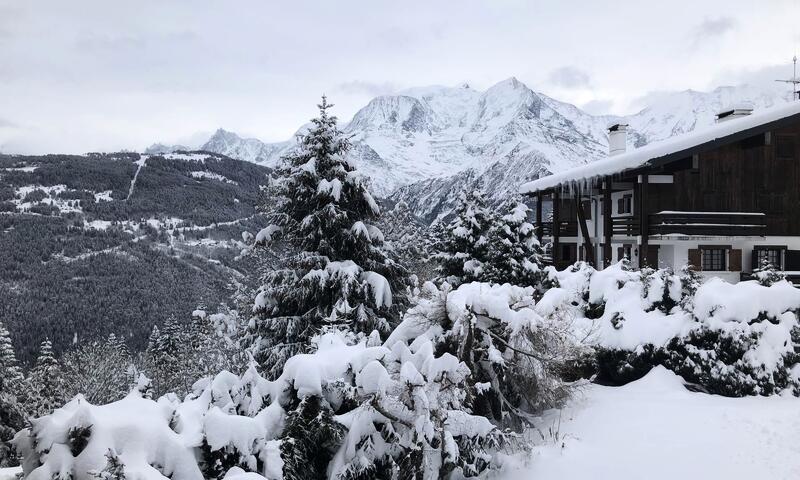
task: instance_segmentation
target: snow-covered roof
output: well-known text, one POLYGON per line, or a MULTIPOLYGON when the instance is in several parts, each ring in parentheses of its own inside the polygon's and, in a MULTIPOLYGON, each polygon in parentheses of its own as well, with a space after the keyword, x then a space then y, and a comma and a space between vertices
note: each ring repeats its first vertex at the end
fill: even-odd
POLYGON ((647 145, 643 147, 551 175, 523 184, 520 188, 520 193, 526 194, 549 189, 563 184, 580 183, 593 179, 645 166, 651 161, 681 152, 751 129, 796 115, 800 114, 800 102, 794 102, 783 106, 770 108, 742 117, 718 123, 711 126, 669 139, 647 145))

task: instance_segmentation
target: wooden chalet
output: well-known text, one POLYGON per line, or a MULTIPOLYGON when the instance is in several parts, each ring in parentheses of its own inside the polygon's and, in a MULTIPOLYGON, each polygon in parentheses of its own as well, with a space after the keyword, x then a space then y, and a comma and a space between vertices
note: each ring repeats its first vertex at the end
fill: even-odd
POLYGON ((714 126, 626 152, 626 124, 609 127, 610 154, 608 158, 524 184, 520 191, 537 198, 535 210, 537 231, 557 267, 562 268, 578 260, 585 260, 600 269, 627 256, 634 265, 679 268, 688 263, 705 275, 719 276, 733 282, 745 277, 765 258, 789 275, 800 275, 800 107, 799 102, 754 113, 748 107, 732 108, 719 113, 714 126))

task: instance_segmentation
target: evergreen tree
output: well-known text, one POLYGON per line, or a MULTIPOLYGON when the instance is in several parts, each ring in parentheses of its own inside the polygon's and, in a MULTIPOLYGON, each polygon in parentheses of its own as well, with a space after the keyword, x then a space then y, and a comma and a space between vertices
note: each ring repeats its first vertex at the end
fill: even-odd
POLYGON ((281 456, 284 462, 283 473, 285 480, 300 480, 325 479, 328 464, 336 451, 341 441, 343 433, 343 427, 334 419, 331 409, 326 400, 315 395, 305 397, 299 400, 299 404, 287 415, 286 426, 282 435, 281 456))
POLYGON ((438 235, 440 239, 435 248, 436 252, 435 258, 440 262, 439 272, 450 282, 455 284, 473 281, 482 277, 485 263, 488 259, 489 244, 488 233, 494 221, 494 215, 486 206, 485 200, 481 192, 477 190, 461 193, 459 204, 456 210, 456 216, 447 227, 438 227, 438 235))
POLYGON ((113 449, 109 448, 105 455, 107 462, 102 471, 90 472, 94 477, 100 480, 126 480, 125 469, 125 465, 113 449))
POLYGON ((26 404, 32 417, 40 417, 51 413, 54 409, 62 406, 66 399, 66 386, 61 365, 55 357, 50 339, 46 339, 42 342, 39 355, 34 366, 26 380, 26 404))
POLYGON ((527 286, 540 285, 544 277, 544 273, 542 269, 542 251, 533 226, 527 221, 530 209, 523 203, 519 202, 512 205, 508 213, 495 220, 488 233, 487 259, 484 263, 480 281, 502 284, 507 283, 527 286))
POLYGON ((17 361, 10 335, 4 324, 0 321, 0 392, 11 392, 19 388, 23 380, 23 373, 17 361))
POLYGON ((784 273, 777 270, 767 259, 763 259, 759 267, 753 271, 753 275, 761 286, 770 286, 778 282, 785 280, 786 277, 784 273))
POLYGON ((368 179, 360 174, 346 158, 350 143, 338 128, 336 118, 327 112, 331 106, 323 96, 319 118, 313 119, 311 129, 300 138, 298 148, 285 159, 270 187, 271 200, 265 207, 274 222, 255 237, 258 243, 269 243, 281 231, 286 254, 280 260, 276 269, 266 273, 252 308, 255 314, 250 323, 246 340, 259 364, 276 377, 288 357, 312 348, 311 339, 324 329, 335 328, 352 332, 355 338, 367 337, 374 330, 386 337, 398 316, 398 306, 403 303, 407 276, 406 270, 390 257, 384 247, 383 233, 372 224, 381 212, 368 189, 368 179))
POLYGON ((385 236, 387 249, 399 258, 400 262, 423 281, 433 279, 435 262, 430 261, 429 248, 429 233, 425 225, 413 213, 406 202, 400 201, 391 209, 381 215, 378 225, 385 236))
POLYGON ((24 382, 23 374, 17 362, 10 335, 4 324, 0 321, 0 467, 5 467, 16 463, 8 443, 12 439, 16 432, 24 427, 25 419, 24 411, 17 396, 24 382))
POLYGON ((104 341, 94 341, 85 345, 81 345, 65 354, 63 359, 66 384, 72 394, 81 393, 90 403, 99 404, 105 404, 121 399, 128 393, 132 380, 129 371, 132 362, 126 345, 113 333, 104 341))

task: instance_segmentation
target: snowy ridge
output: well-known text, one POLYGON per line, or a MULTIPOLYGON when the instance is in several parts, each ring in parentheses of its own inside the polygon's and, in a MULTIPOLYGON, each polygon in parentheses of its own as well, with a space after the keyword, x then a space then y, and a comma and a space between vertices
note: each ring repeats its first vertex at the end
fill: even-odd
MULTIPOLYGON (((626 116, 592 115, 575 106, 534 91, 515 78, 509 78, 482 92, 465 85, 454 87, 437 86, 412 88, 390 95, 377 97, 357 112, 343 130, 354 140, 350 156, 359 169, 371 177, 374 191, 378 196, 407 201, 415 213, 429 220, 453 207, 448 190, 470 188, 480 184, 491 199, 500 200, 516 193, 522 183, 552 173, 556 173, 607 157, 606 127, 621 120, 629 124, 629 149, 713 125, 715 115, 724 107, 747 101, 758 110, 781 105, 791 100, 791 94, 779 85, 747 85, 718 88, 710 92, 684 91, 665 95, 638 113, 626 116)), ((296 145, 294 140, 276 143, 265 143, 219 129, 202 149, 274 167, 296 145)))

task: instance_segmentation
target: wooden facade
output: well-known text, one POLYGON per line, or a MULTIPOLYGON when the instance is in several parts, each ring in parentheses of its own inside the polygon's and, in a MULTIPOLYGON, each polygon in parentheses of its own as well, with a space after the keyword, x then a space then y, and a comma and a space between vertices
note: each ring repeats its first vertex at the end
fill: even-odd
MULTIPOLYGON (((601 266, 609 264, 612 253, 634 241, 640 265, 657 265, 652 257, 658 258, 658 245, 651 245, 652 240, 673 236, 696 237, 745 237, 749 238, 800 237, 800 164, 800 113, 650 161, 645 165, 597 179, 591 188, 568 188, 564 185, 536 193, 538 199, 555 201, 553 225, 559 225, 558 234, 551 235, 554 263, 561 268, 580 259, 601 266), (602 236, 597 238, 587 229, 586 214, 578 214, 584 202, 594 202, 602 227, 602 236), (617 213, 630 201, 634 207, 631 215, 617 213), (616 205, 611 195, 619 196, 620 192, 625 192, 633 198, 617 198, 616 205)), ((800 271, 800 249, 787 248, 784 269, 800 271)), ((726 256, 728 265, 741 269, 741 252, 733 252, 726 256)), ((540 231, 546 234, 554 228, 539 222, 540 231)), ((691 251, 689 261, 700 263, 691 251)))

